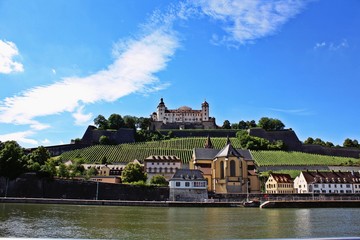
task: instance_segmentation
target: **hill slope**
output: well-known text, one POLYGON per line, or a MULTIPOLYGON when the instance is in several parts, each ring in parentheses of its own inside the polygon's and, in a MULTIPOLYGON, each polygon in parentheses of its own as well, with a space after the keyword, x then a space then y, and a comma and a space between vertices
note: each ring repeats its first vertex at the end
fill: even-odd
MULTIPOLYGON (((114 146, 104 145, 97 145, 82 149, 66 152, 61 155, 63 160, 69 160, 77 158, 82 158, 91 163, 100 162, 104 155, 109 163, 119 162, 124 163, 130 162, 135 159, 142 160, 151 155, 175 155, 181 158, 184 163, 188 163, 192 156, 193 148, 202 148, 206 140, 206 137, 189 137, 187 138, 177 138, 168 140, 126 144, 122 144, 114 146)), ((313 154, 298 152, 274 151, 251 151, 254 159, 258 166, 280 166, 284 165, 289 166, 304 166, 327 165, 332 165, 336 166, 343 165, 360 165, 360 159, 313 154)), ((226 145, 227 138, 210 138, 215 149, 220 149, 226 145)), ((236 138, 230 138, 231 142, 235 148, 241 148, 239 140, 236 138)))
MULTIPOLYGON (((192 152, 194 148, 202 148, 206 140, 206 137, 189 137, 187 138, 177 138, 168 140, 147 142, 124 144, 114 146, 104 145, 97 145, 77 150, 66 152, 61 155, 63 160, 69 160, 81 157, 88 162, 100 162, 103 157, 106 156, 108 162, 117 162, 126 163, 134 160, 135 159, 142 160, 151 155, 175 155, 181 158, 184 163, 188 163, 192 156, 192 152)), ((215 149, 222 149, 226 144, 227 138, 210 138, 215 149)), ((235 148, 240 148, 240 141, 236 138, 230 138, 231 142, 235 148)))

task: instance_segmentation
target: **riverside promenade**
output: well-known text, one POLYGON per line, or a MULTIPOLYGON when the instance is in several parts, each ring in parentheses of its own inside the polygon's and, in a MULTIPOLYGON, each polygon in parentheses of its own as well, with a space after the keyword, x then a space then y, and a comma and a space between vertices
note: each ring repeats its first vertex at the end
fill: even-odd
POLYGON ((57 204, 80 205, 87 205, 110 206, 138 206, 161 207, 241 207, 243 203, 239 202, 192 202, 170 201, 135 201, 113 200, 97 200, 75 199, 63 199, 41 198, 26 198, 0 197, 0 203, 15 203, 38 204, 57 204))
MULTIPOLYGON (((56 204, 79 205, 115 206, 136 206, 159 207, 244 207, 242 202, 192 202, 170 201, 135 201, 113 200, 97 200, 75 199, 61 199, 39 198, 11 198, 0 197, 0 203, 12 203, 35 204, 56 204)), ((271 200, 262 202, 260 208, 266 209, 269 208, 360 208, 360 200, 356 199, 337 199, 335 200, 271 200)))

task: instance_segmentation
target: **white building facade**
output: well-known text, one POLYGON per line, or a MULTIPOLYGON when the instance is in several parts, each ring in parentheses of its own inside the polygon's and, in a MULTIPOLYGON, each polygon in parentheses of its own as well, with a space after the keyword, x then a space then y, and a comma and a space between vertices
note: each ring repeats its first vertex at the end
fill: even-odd
POLYGON ((360 177, 358 173, 348 172, 334 172, 336 171, 328 172, 318 172, 302 171, 299 176, 295 178, 294 183, 295 193, 306 193, 329 194, 339 194, 360 193, 360 177))
POLYGON ((157 111, 152 114, 151 117, 153 121, 161 121, 166 124, 167 123, 181 123, 185 122, 190 123, 200 123, 204 121, 209 121, 209 105, 205 100, 201 105, 201 110, 193 110, 192 108, 185 106, 175 109, 169 110, 165 105, 165 104, 162 97, 159 104, 157 108, 157 111))

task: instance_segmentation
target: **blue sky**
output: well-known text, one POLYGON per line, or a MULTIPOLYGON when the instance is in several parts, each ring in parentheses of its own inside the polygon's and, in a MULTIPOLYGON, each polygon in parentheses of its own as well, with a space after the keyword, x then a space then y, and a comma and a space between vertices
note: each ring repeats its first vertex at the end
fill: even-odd
POLYGON ((112 113, 146 117, 154 112, 161 96, 169 109, 177 108, 185 105, 198 110, 205 99, 210 105, 210 115, 215 117, 218 125, 222 125, 225 119, 235 124, 241 120, 258 120, 264 116, 281 119, 287 127, 295 130, 302 142, 309 136, 342 145, 345 138, 360 139, 360 114, 358 109, 360 70, 360 0, 321 0, 307 1, 285 0, 269 1, 247 0, 166 1, 128 0, 79 0, 75 1, 61 0, 46 1, 0 0, 0 141, 15 140, 23 147, 32 147, 69 143, 71 139, 81 138, 87 127, 99 113, 107 117, 112 113))

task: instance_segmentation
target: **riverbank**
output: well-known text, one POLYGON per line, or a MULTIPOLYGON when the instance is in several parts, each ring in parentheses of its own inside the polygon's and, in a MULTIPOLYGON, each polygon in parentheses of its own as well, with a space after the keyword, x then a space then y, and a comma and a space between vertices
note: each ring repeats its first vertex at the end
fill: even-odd
MULTIPOLYGON (((36 204, 54 204, 77 205, 87 205, 110 206, 134 206, 157 207, 244 207, 242 202, 190 202, 168 201, 135 201, 113 200, 97 200, 75 199, 61 199, 39 198, 8 198, 0 197, 0 203, 13 203, 36 204)), ((360 200, 292 200, 288 201, 280 200, 273 200, 271 201, 267 201, 261 204, 260 208, 360 208, 360 200)))
POLYGON ((80 205, 88 205, 111 206, 138 206, 161 207, 240 207, 243 205, 239 202, 196 202, 162 201, 133 201, 111 200, 97 200, 75 199, 61 199, 39 198, 8 198, 0 197, 0 203, 16 203, 39 204, 57 204, 80 205))
POLYGON ((261 204, 259 208, 360 208, 360 200, 301 200, 285 201, 277 200, 279 201, 274 200, 276 201, 267 201, 261 204))

